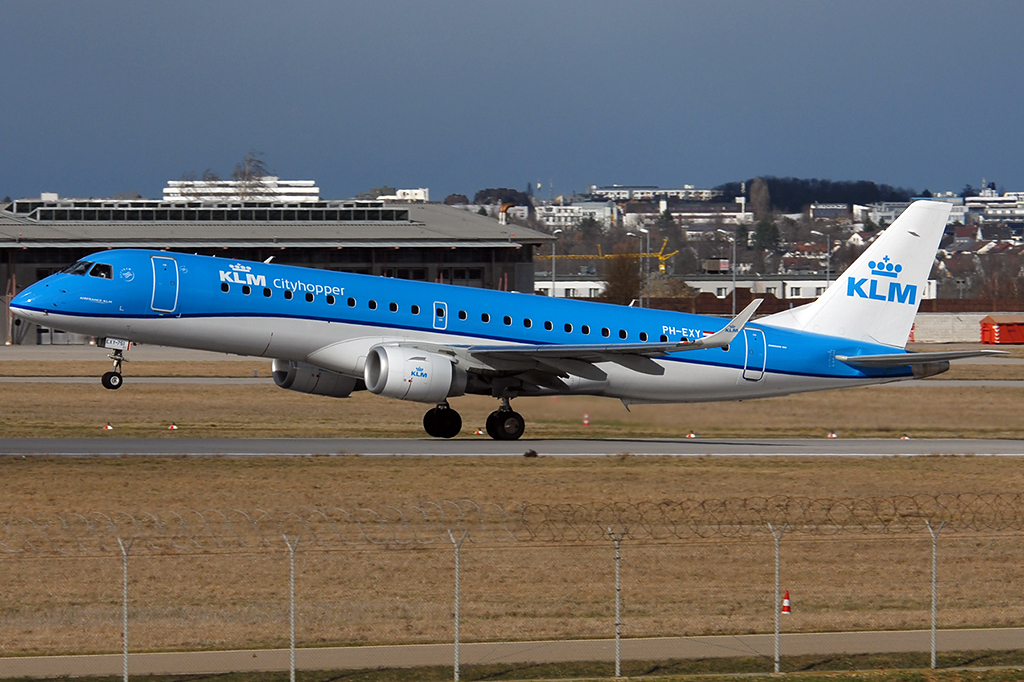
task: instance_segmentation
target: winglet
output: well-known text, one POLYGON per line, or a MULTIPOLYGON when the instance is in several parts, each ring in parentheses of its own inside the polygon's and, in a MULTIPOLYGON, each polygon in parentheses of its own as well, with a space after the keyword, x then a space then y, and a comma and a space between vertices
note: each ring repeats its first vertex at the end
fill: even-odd
POLYGON ((694 350, 701 348, 715 348, 728 346, 749 321, 764 299, 755 299, 734 318, 721 330, 709 336, 679 345, 679 349, 694 350))

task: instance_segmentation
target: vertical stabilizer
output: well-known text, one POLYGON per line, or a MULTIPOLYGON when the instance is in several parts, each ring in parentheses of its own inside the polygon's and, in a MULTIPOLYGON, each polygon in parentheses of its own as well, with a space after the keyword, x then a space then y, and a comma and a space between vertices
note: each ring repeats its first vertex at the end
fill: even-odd
POLYGON ((761 323, 861 341, 875 342, 901 348, 905 346, 918 309, 951 208, 949 203, 925 200, 914 202, 874 242, 814 303, 763 318, 761 323))

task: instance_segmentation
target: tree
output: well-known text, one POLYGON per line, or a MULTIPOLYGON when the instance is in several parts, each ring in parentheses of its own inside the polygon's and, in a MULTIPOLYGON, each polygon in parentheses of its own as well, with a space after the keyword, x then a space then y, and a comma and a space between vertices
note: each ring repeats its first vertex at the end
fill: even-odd
POLYGON ((506 188, 490 188, 480 190, 475 194, 474 203, 479 204, 495 204, 500 205, 506 203, 513 203, 520 206, 531 206, 530 198, 525 193, 518 190, 506 188))
POLYGON ((754 245, 756 249, 763 251, 774 251, 778 250, 780 243, 780 235, 778 227, 776 223, 767 218, 763 218, 757 224, 754 235, 754 245))
POLYGON ((489 214, 484 206, 480 206, 477 212, 479 216, 480 215, 482 216, 486 216, 489 214))
POLYGON ((751 204, 755 219, 761 220, 771 214, 771 201, 768 186, 765 180, 761 178, 755 178, 752 182, 750 188, 750 196, 751 204))
POLYGON ((263 178, 271 175, 261 152, 257 151, 251 151, 236 165, 231 177, 237 184, 233 190, 242 201, 262 198, 266 193, 266 185, 263 178))
POLYGON ((750 240, 749 231, 746 225, 742 224, 736 228, 735 237, 737 241, 737 245, 749 250, 750 248, 750 240))
POLYGON ((624 255, 617 255, 602 260, 601 265, 602 274, 606 284, 606 288, 599 298, 603 301, 618 304, 626 305, 639 297, 640 283, 636 258, 624 255))
POLYGON ((445 198, 443 203, 446 205, 464 205, 469 203, 468 197, 463 194, 450 194, 445 198))

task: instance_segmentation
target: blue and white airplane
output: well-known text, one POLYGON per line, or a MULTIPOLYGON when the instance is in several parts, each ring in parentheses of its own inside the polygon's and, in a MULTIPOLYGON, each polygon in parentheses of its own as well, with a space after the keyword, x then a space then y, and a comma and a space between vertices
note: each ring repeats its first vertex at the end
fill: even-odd
POLYGON ((94 336, 112 351, 113 368, 101 381, 109 390, 121 387, 123 352, 134 342, 272 358, 273 380, 283 389, 344 398, 355 390, 434 405, 424 416, 424 428, 430 436, 449 438, 459 434, 463 421, 447 399, 466 394, 489 394, 502 402, 485 423, 492 439, 514 440, 523 434, 526 421, 509 406, 513 397, 559 394, 584 394, 619 398, 625 405, 748 399, 920 378, 948 370, 949 360, 996 351, 906 352, 905 347, 950 209, 946 202, 915 202, 814 303, 749 322, 761 300, 756 300, 729 322, 719 318, 230 259, 147 250, 112 250, 96 253, 25 289, 10 304, 17 316, 48 327, 94 336))

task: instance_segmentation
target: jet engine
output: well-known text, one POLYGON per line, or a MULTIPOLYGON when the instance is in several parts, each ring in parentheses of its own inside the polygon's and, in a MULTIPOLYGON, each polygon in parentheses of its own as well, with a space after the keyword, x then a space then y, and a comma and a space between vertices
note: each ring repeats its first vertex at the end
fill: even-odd
POLYGON ((367 389, 376 394, 391 398, 428 403, 443 403, 447 397, 464 395, 468 377, 465 370, 456 366, 448 356, 405 347, 377 345, 369 350, 364 367, 364 378, 367 389))
POLYGON ((317 367, 306 363, 289 360, 274 359, 272 365, 272 374, 275 384, 279 387, 304 393, 337 397, 348 397, 352 391, 357 389, 358 379, 317 367))

